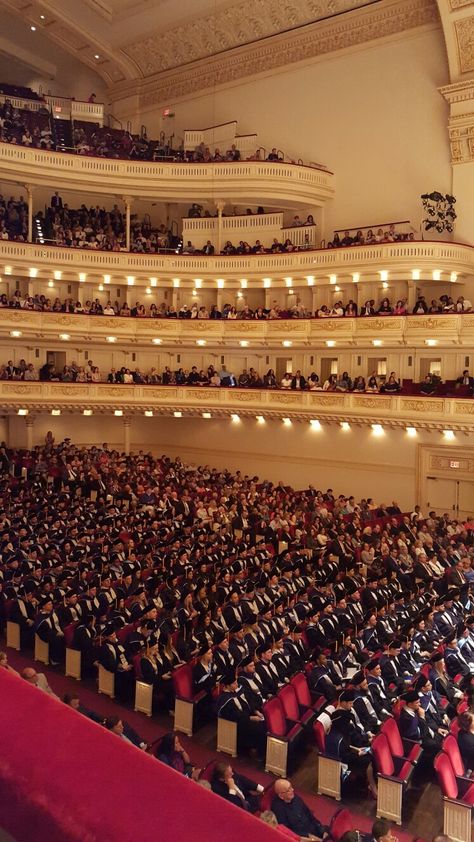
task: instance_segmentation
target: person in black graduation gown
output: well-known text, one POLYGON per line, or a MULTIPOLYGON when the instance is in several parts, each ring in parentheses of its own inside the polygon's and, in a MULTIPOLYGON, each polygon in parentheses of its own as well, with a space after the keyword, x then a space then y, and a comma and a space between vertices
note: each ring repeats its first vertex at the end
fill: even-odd
POLYGON ((37 616, 35 622, 35 630, 41 640, 49 644, 51 664, 55 665, 64 660, 65 648, 64 633, 60 627, 58 618, 53 607, 53 601, 51 595, 45 595, 40 602, 40 611, 37 616))
POLYGON ((367 733, 376 734, 380 727, 381 723, 371 699, 369 691, 367 679, 363 671, 359 670, 352 678, 351 682, 354 688, 355 695, 354 702, 354 708, 360 721, 364 727, 367 733))
POLYGON ((449 677, 446 671, 444 659, 442 652, 437 652, 430 658, 431 668, 429 674, 430 680, 434 690, 441 696, 448 700, 448 705, 446 709, 447 716, 451 719, 456 715, 456 708, 458 704, 463 697, 463 693, 454 683, 449 677))
POLYGON ((426 718, 426 714, 424 709, 421 704, 418 691, 414 690, 410 690, 403 694, 401 698, 405 701, 405 705, 401 710, 399 720, 399 728, 402 739, 408 739, 416 742, 422 745, 424 751, 423 762, 426 763, 434 760, 435 756, 440 749, 442 744, 443 737, 440 733, 431 734, 426 718))
POLYGON ((368 787, 374 796, 377 797, 377 789, 372 764, 370 749, 371 737, 367 734, 354 709, 355 694, 354 690, 345 690, 340 694, 338 706, 331 716, 332 726, 326 741, 327 750, 331 752, 331 743, 339 736, 343 738, 339 743, 339 755, 341 760, 346 763, 353 772, 365 776, 368 787))
POLYGON ((211 782, 212 791, 229 801, 236 806, 244 809, 253 813, 256 812, 259 806, 259 795, 264 790, 262 786, 240 774, 235 773, 230 764, 226 762, 216 763, 211 782))
POLYGON ((147 640, 146 647, 140 659, 140 671, 142 678, 145 683, 153 685, 154 691, 158 696, 163 696, 166 710, 174 710, 174 694, 172 678, 172 670, 169 662, 164 655, 163 650, 160 654, 158 639, 153 633, 147 640))
POLYGON ((73 636, 73 648, 78 649, 81 653, 81 670, 85 673, 92 670, 97 659, 98 652, 96 646, 95 618, 92 613, 84 612, 82 619, 76 627, 73 636))
POLYGON ((262 757, 265 751, 267 730, 263 713, 255 709, 247 700, 244 690, 240 688, 234 671, 230 670, 223 678, 221 685, 223 689, 217 700, 217 713, 219 717, 238 723, 238 740, 242 747, 246 749, 255 748, 262 757))
POLYGON ((212 698, 212 691, 216 683, 216 670, 213 661, 213 652, 206 641, 200 649, 200 656, 192 671, 194 690, 196 694, 204 690, 209 700, 212 698))
POLYGON ((442 704, 442 698, 432 687, 429 677, 420 674, 414 683, 413 689, 419 693, 421 707, 425 710, 425 720, 430 735, 440 734, 443 738, 448 735, 449 731, 450 722, 448 717, 444 711, 442 704))

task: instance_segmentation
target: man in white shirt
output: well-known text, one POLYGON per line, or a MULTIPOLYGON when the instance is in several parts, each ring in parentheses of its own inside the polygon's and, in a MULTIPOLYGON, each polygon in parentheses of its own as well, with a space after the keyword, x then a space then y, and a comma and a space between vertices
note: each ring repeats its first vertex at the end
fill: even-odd
POLYGON ((24 668, 21 673, 21 677, 29 683, 46 693, 50 696, 59 701, 59 697, 54 693, 49 684, 46 675, 43 673, 37 673, 34 668, 24 668))

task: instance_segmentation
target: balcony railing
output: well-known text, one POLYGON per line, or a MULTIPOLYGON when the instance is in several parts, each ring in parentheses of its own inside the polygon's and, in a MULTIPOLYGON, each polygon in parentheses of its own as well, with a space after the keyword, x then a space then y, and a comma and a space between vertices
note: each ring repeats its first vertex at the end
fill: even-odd
POLYGON ((171 318, 138 318, 27 311, 26 310, 0 308, 0 339, 12 330, 20 330, 23 337, 39 334, 44 339, 59 339, 61 334, 78 341, 85 338, 101 340, 113 335, 114 341, 146 345, 158 339, 158 344, 193 343, 200 341, 204 345, 229 345, 244 342, 252 346, 278 347, 284 343, 288 347, 324 347, 328 343, 338 345, 370 346, 376 339, 386 346, 415 346, 435 342, 441 346, 452 345, 466 346, 474 344, 474 313, 461 315, 430 315, 317 319, 269 320, 192 320, 171 318))
POLYGON ((432 272, 440 272, 448 280, 453 272, 460 276, 471 277, 474 273, 474 247, 455 243, 421 241, 332 249, 323 249, 279 254, 219 256, 144 254, 134 254, 122 252, 106 252, 20 243, 11 241, 0 241, 0 261, 14 270, 28 272, 31 267, 51 273, 54 269, 63 271, 65 278, 77 281, 79 273, 84 272, 98 278, 105 273, 114 276, 114 283, 126 283, 126 276, 135 275, 137 285, 148 286, 150 275, 167 280, 177 277, 192 284, 196 276, 215 283, 216 278, 224 278, 228 284, 240 288, 240 279, 245 278, 261 285, 263 276, 270 276, 274 282, 290 274, 296 287, 298 278, 305 286, 307 276, 312 281, 327 284, 329 275, 336 274, 339 282, 352 281, 354 273, 359 273, 361 282, 379 279, 381 270, 396 274, 397 279, 411 279, 414 272, 419 272, 418 279, 431 278, 432 272))
POLYGON ((0 142, 0 178, 62 190, 71 189, 103 195, 121 195, 174 202, 205 201, 228 201, 230 197, 235 203, 270 204, 290 207, 301 206, 321 206, 334 195, 334 178, 332 173, 316 168, 277 162, 272 162, 166 163, 143 162, 99 158, 42 150, 0 142))
POLYGON ((220 417, 236 414, 245 417, 261 415, 270 420, 288 418, 293 421, 319 420, 327 423, 344 421, 385 425, 393 427, 415 426, 426 429, 446 429, 463 432, 474 432, 474 401, 470 399, 442 398, 414 396, 364 395, 314 392, 295 392, 196 387, 92 384, 32 383, 1 381, 0 386, 0 408, 2 412, 14 414, 20 409, 27 410, 29 415, 56 410, 78 413, 88 410, 113 413, 118 409, 124 416, 152 410, 154 414, 172 415, 177 409, 190 416, 197 416, 205 412, 220 417))

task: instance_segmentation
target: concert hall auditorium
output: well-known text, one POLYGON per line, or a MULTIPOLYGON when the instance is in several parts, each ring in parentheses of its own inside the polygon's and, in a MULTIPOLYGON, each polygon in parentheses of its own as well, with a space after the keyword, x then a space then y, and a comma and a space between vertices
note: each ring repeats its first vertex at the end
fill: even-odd
POLYGON ((0 842, 289 842, 471 842, 474 799, 474 0, 37 0, 0 0, 0 586, 0 842))

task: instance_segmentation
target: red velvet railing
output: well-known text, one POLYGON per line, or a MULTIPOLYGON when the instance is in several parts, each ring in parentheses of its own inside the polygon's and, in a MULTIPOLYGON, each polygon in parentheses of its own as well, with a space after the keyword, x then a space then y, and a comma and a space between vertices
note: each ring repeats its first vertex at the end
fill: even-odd
POLYGON ((196 784, 88 719, 7 671, 0 668, 0 825, 19 842, 128 842, 159 838, 161 842, 238 842, 277 842, 281 835, 257 819, 196 784))

